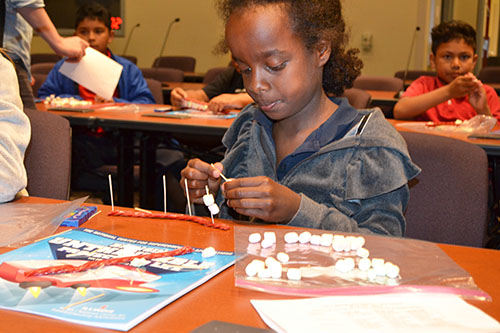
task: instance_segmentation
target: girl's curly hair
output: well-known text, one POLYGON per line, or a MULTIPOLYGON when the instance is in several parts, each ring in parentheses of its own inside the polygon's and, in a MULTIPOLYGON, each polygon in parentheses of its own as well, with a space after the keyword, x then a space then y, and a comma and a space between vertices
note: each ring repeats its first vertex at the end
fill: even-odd
MULTIPOLYGON (((330 58, 324 67, 323 76, 323 90, 336 96, 341 96, 345 88, 352 87, 354 79, 359 76, 364 63, 357 56, 359 49, 346 49, 348 35, 342 15, 342 10, 340 0, 219 0, 218 7, 221 16, 226 24, 233 11, 252 7, 272 4, 281 5, 287 10, 294 33, 302 39, 306 48, 312 51, 322 39, 330 42, 332 51, 330 58)), ((223 40, 218 46, 218 50, 222 52, 228 52, 227 46, 223 40)))

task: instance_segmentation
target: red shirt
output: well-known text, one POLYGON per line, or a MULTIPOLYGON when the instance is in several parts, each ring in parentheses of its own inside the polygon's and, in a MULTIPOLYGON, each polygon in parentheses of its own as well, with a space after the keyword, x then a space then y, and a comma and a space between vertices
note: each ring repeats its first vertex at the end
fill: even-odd
MULTIPOLYGON (((467 120, 477 115, 477 113, 469 102, 469 97, 467 96, 461 98, 454 98, 449 100, 429 109, 424 113, 416 117, 415 120, 422 121, 432 121, 437 122, 461 120, 467 120)), ((437 77, 427 76, 421 76, 409 86, 403 95, 403 97, 411 97, 421 95, 446 85, 437 77)), ((483 85, 487 98, 487 103, 493 116, 497 119, 500 119, 500 103, 499 98, 495 90, 491 87, 487 85, 483 85)))

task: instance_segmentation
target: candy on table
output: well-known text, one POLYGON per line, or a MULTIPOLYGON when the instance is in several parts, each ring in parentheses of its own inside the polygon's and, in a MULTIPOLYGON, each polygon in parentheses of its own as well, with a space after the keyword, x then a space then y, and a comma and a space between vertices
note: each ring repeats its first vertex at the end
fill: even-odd
POLYGON ((208 103, 192 99, 186 98, 184 98, 181 103, 181 108, 186 109, 192 109, 200 111, 207 111, 208 109, 208 103))
POLYGON ((272 239, 268 238, 263 237, 265 238, 261 241, 261 244, 260 242, 262 248, 266 249, 272 247, 275 243, 272 239))
POLYGON ((320 245, 323 246, 331 246, 332 244, 333 238, 333 234, 325 233, 321 235, 320 245))
POLYGON ((315 245, 320 245, 321 241, 321 236, 319 235, 312 235, 310 240, 310 244, 315 245))
POLYGON ((386 262, 385 265, 386 276, 393 279, 398 277, 400 271, 399 266, 395 265, 390 262, 386 262))
POLYGON ((263 268, 265 269, 261 269, 257 272, 257 276, 260 278, 264 278, 263 279, 267 278, 271 278, 271 270, 268 268, 263 268))
POLYGON ((334 250, 334 251, 339 252, 343 251, 346 245, 346 241, 344 236, 342 235, 334 235, 333 241, 332 242, 332 246, 334 250))
POLYGON ((44 104, 56 107, 68 106, 73 107, 84 106, 88 106, 92 105, 92 101, 81 100, 71 97, 61 98, 63 97, 57 97, 53 94, 50 94, 52 95, 46 97, 44 101, 44 104))
POLYGON ((358 268, 362 271, 367 271, 371 266, 371 260, 368 258, 361 258, 358 263, 358 268))
POLYGON ((302 244, 306 244, 310 242, 311 236, 312 236, 310 232, 306 231, 303 231, 299 236, 299 242, 302 244))
POLYGON ((216 250, 212 247, 206 247, 202 252, 202 257, 205 258, 209 258, 215 256, 216 252, 216 250))
POLYGON ((213 216, 218 214, 220 210, 219 209, 219 208, 215 202, 215 200, 213 196, 213 194, 209 193, 209 189, 208 186, 205 186, 206 190, 206 194, 203 197, 203 201, 205 205, 206 205, 210 212, 212 217, 212 223, 213 221, 213 216))
POLYGON ((287 271, 287 278, 290 280, 294 280, 296 281, 301 280, 301 272, 300 268, 289 268, 287 271))
POLYGON ((261 237, 260 233, 253 233, 249 235, 249 242, 253 244, 253 243, 257 243, 261 241, 261 237))
POLYGON ((264 240, 268 239, 270 241, 274 244, 276 243, 276 236, 275 232, 264 232, 264 240))
POLYGON ((285 234, 284 237, 285 242, 289 244, 296 243, 299 239, 299 235, 295 232, 289 232, 285 234))
POLYGON ((369 256, 369 250, 363 247, 359 248, 358 248, 356 252, 357 256, 363 258, 368 258, 369 256))
POLYGON ((282 263, 287 263, 289 260, 289 255, 287 253, 283 252, 279 252, 277 255, 277 259, 282 263))
POLYGON ((61 226, 75 227, 79 226, 85 222, 97 212, 97 206, 82 206, 77 208, 67 217, 64 220, 61 224, 61 226))

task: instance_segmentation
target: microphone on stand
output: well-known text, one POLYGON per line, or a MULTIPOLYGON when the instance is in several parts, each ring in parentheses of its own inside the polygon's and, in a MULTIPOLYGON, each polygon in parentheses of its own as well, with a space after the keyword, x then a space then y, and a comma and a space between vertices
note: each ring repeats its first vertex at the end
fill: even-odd
POLYGON ((133 33, 136 28, 140 27, 140 23, 137 23, 131 30, 128 37, 122 54, 125 55, 126 55, 126 52, 128 48, 129 43, 133 33))
POLYGON ((396 93, 395 98, 400 98, 404 92, 405 90, 405 84, 407 77, 409 69, 411 58, 416 39, 417 32, 420 31, 420 27, 418 26, 417 26, 414 32, 411 44, 410 49, 409 55, 405 71, 404 70, 403 82, 402 87, 400 91, 396 93))
POLYGON ((162 56, 167 40, 170 33, 171 28, 173 24, 179 22, 180 20, 180 18, 176 18, 172 21, 171 21, 168 27, 163 43, 159 56, 160 57, 162 56))

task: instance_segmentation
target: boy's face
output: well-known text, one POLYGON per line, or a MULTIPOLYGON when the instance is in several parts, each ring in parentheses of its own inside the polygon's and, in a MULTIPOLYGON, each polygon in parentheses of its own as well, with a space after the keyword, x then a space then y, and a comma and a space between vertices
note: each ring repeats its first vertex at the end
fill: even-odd
POLYGON ((439 45, 434 55, 434 53, 430 55, 430 59, 431 63, 436 70, 438 77, 445 82, 448 83, 452 82, 457 77, 472 71, 476 63, 477 57, 474 53, 474 49, 462 39, 456 39, 439 45))
POLYGON ((323 66, 329 57, 329 49, 320 57, 318 52, 306 49, 301 39, 294 34, 286 12, 278 5, 267 5, 236 11, 231 15, 226 27, 226 40, 236 63, 242 74, 246 90, 266 115, 273 120, 296 119, 303 119, 308 114, 307 110, 315 110, 318 106, 322 91, 322 76, 323 66))
POLYGON ((108 29, 104 23, 98 20, 86 18, 79 23, 75 31, 75 35, 80 37, 88 42, 92 48, 96 49, 102 53, 106 54, 108 44, 112 41, 114 33, 108 29))

